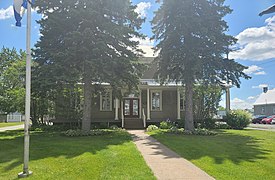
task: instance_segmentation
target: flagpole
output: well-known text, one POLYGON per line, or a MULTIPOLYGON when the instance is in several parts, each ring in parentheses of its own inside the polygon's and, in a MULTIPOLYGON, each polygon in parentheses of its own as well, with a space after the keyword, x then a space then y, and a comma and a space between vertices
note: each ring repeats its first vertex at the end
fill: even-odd
POLYGON ((18 176, 19 177, 26 177, 32 174, 31 170, 30 172, 29 169, 29 142, 30 136, 29 136, 30 116, 30 111, 31 91, 31 50, 30 46, 31 32, 31 5, 29 0, 27 0, 27 21, 26 40, 26 91, 25 110, 25 114, 24 133, 24 159, 23 172, 19 173, 18 176))

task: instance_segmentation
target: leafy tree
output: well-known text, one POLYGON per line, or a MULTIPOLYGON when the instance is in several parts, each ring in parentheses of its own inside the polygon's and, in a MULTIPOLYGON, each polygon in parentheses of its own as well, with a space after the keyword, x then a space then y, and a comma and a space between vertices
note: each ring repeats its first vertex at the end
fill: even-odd
POLYGON ((171 81, 182 82, 185 86, 186 99, 185 122, 185 127, 186 131, 194 131, 193 108, 193 88, 195 83, 204 84, 219 84, 230 83, 239 87, 241 77, 250 78, 242 71, 247 68, 239 64, 233 60, 230 60, 224 57, 229 52, 228 48, 236 42, 235 38, 224 33, 229 29, 223 17, 232 11, 229 7, 224 5, 224 0, 156 0, 161 4, 152 21, 152 28, 154 34, 152 38, 158 43, 155 50, 160 52, 155 60, 159 63, 159 68, 157 74, 162 81, 166 81, 168 74, 171 81))
POLYGON ((23 51, 17 52, 16 49, 11 49, 3 47, 1 50, 0 55, 0 103, 1 111, 9 113, 18 111, 19 112, 24 113, 25 91, 25 65, 26 65, 25 61, 26 55, 23 51))
POLYGON ((213 86, 199 85, 194 87, 194 95, 193 99, 194 103, 193 110, 194 114, 194 118, 198 120, 204 120, 213 118, 213 117, 216 113, 219 107, 219 103, 221 99, 222 93, 222 88, 218 86, 213 86))
POLYGON ((144 19, 139 18, 130 0, 78 0, 66 1, 44 0, 37 0, 36 4, 39 8, 39 12, 45 16, 38 22, 41 27, 41 35, 40 40, 36 45, 34 53, 35 58, 42 70, 39 76, 47 82, 46 86, 51 86, 59 84, 75 84, 81 82, 83 83, 84 97, 84 104, 82 124, 82 130, 90 130, 91 119, 92 83, 109 83, 116 92, 122 87, 128 86, 129 88, 137 86, 142 67, 137 61, 140 54, 138 48, 138 42, 132 40, 133 37, 142 38, 143 36, 138 32, 144 19))

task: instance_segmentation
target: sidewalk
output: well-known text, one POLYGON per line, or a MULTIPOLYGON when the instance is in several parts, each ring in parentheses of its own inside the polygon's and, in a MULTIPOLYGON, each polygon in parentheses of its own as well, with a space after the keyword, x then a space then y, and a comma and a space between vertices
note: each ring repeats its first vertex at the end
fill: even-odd
POLYGON ((188 180, 213 180, 214 178, 210 176, 190 162, 180 156, 160 143, 156 140, 145 133, 144 130, 129 130, 129 132, 133 137, 134 142, 144 158, 147 164, 151 169, 158 180, 179 180, 183 179, 188 180))
POLYGON ((8 130, 12 130, 23 129, 24 128, 24 124, 20 125, 12 126, 4 127, 0 128, 0 132, 3 132, 8 130))

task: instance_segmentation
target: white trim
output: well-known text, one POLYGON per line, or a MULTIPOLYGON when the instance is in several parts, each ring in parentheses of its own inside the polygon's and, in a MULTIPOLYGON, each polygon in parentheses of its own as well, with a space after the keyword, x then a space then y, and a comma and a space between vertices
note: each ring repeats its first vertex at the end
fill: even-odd
POLYGON ((110 106, 109 110, 103 110, 102 107, 102 102, 103 96, 102 98, 102 93, 100 93, 100 111, 106 111, 104 112, 108 111, 112 111, 112 105, 113 101, 112 96, 112 91, 110 90, 106 90, 105 93, 109 93, 110 102, 110 106))
POLYGON ((151 95, 150 102, 151 106, 150 107, 151 111, 162 111, 162 90, 151 90, 150 95, 151 95), (159 107, 160 105, 159 110, 154 110, 152 106, 153 102, 152 104, 153 93, 159 93, 160 95, 160 100, 159 104, 160 102, 159 107))
POLYGON ((181 95, 179 89, 177 89, 177 119, 181 119, 181 113, 180 115, 181 111, 180 106, 181 95))
POLYGON ((151 89, 147 88, 147 120, 150 120, 150 90, 151 89))
POLYGON ((119 120, 118 114, 119 110, 119 102, 118 98, 115 98, 115 120, 119 120))
POLYGON ((141 95, 142 91, 140 89, 139 94, 139 118, 142 118, 142 105, 141 101, 142 97, 141 95))

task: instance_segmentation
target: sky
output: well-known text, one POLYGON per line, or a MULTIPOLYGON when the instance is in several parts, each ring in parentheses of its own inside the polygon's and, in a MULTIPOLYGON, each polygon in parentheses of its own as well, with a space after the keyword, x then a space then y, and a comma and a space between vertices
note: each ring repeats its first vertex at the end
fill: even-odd
MULTIPOLYGON (((249 80, 241 79, 241 87, 237 88, 235 87, 231 88, 231 109, 248 109, 253 107, 253 104, 262 92, 262 88, 266 86, 270 89, 275 89, 275 13, 260 17, 258 14, 263 10, 275 4, 275 0, 226 0, 225 4, 229 6, 234 11, 225 17, 225 21, 228 23, 229 29, 226 33, 236 37, 238 40, 236 47, 238 47, 238 51, 230 54, 230 58, 234 58, 238 62, 248 67, 248 69, 244 71, 253 78, 249 80)), ((15 27, 15 21, 13 16, 12 1, 0 0, 0 46, 26 50, 26 16, 22 19, 22 28, 15 27)), ((152 36, 150 21, 152 20, 154 13, 159 7, 155 2, 155 0, 132 0, 132 3, 137 5, 136 11, 141 15, 139 16, 146 18, 146 22, 142 26, 141 32, 149 37, 152 36)), ((32 13, 32 31, 31 46, 33 47, 40 37, 39 26, 36 21, 42 17, 34 11, 32 13)), ((142 48, 147 54, 147 56, 152 56, 153 54, 149 47, 155 44, 147 38, 147 39, 140 41, 142 48)), ((224 95, 221 102, 221 106, 225 106, 224 95)))

